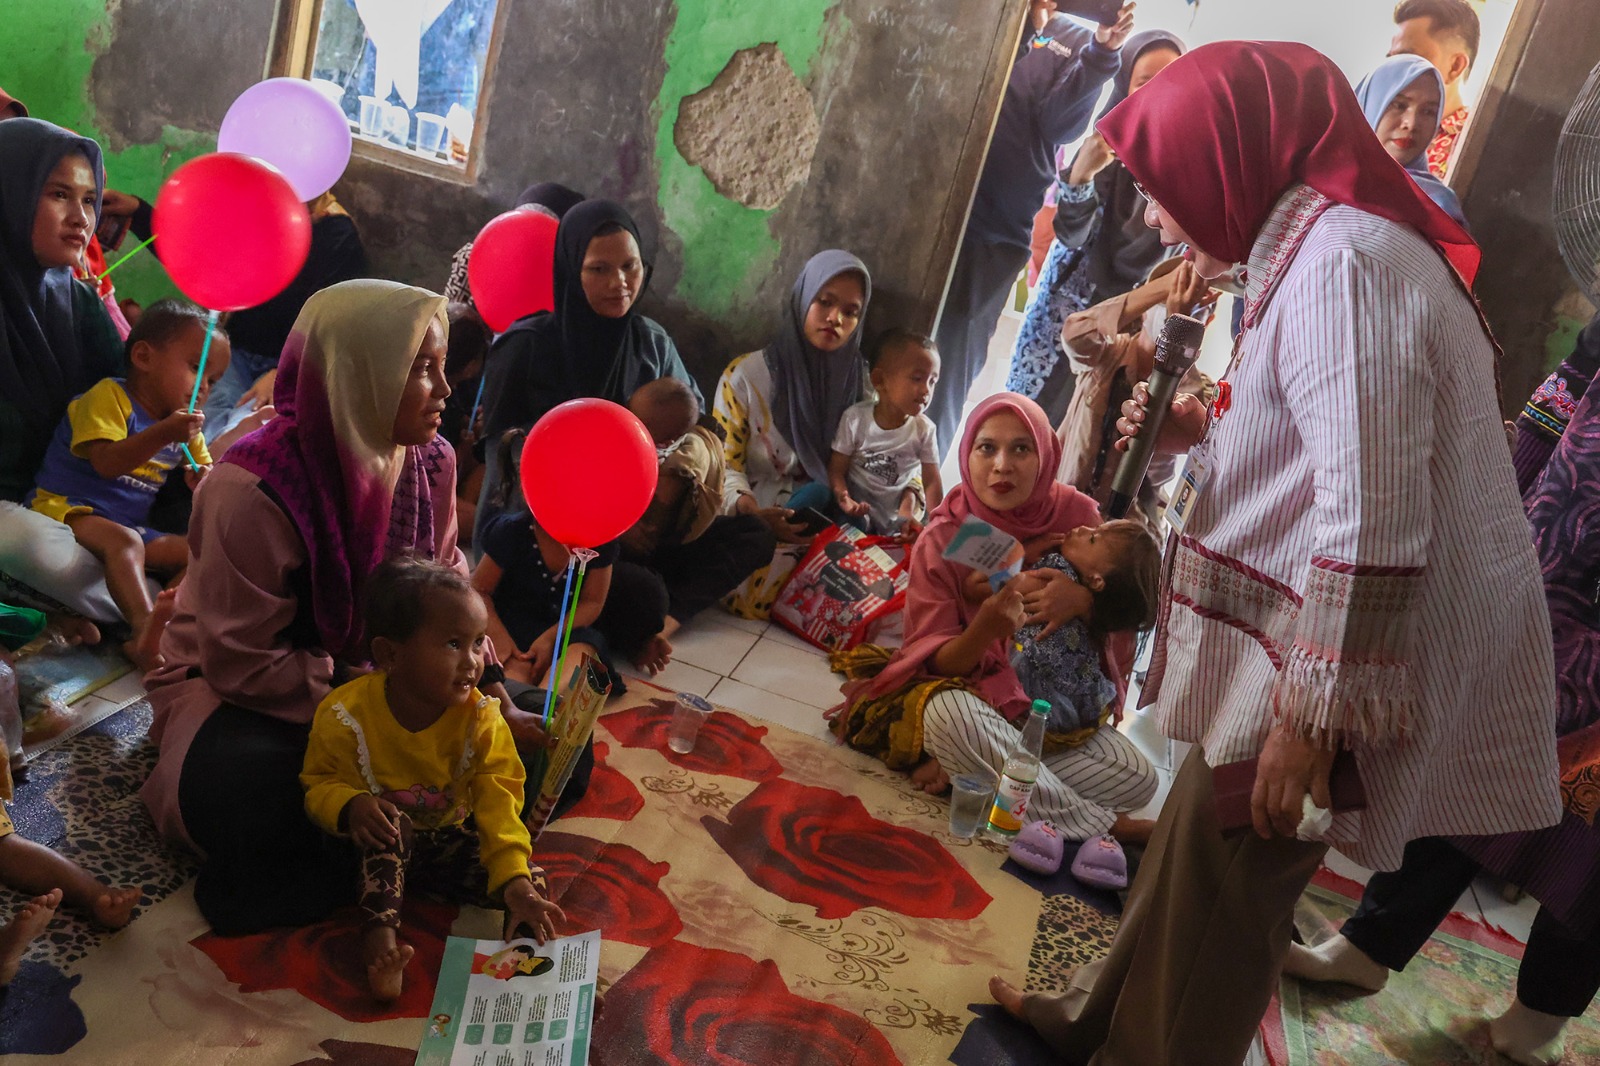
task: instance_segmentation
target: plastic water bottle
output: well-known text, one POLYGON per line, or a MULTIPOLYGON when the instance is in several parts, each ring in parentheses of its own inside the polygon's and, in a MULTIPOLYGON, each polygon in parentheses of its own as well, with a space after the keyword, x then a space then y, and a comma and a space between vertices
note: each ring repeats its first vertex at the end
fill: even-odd
POLYGON ((1036 780, 1041 759, 1046 724, 1051 711, 1051 705, 1045 700, 1035 700, 1018 744, 1007 759, 988 820, 989 838, 1005 842, 1015 837, 1023 827, 1028 805, 1036 780))

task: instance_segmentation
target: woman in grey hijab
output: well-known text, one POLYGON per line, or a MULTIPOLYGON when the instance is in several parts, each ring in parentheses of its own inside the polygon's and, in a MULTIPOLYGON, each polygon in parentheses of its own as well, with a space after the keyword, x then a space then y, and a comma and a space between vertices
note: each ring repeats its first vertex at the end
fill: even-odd
MULTIPOLYGON (((776 337, 765 349, 735 358, 719 380, 713 412, 725 435, 724 514, 754 514, 767 523, 782 545, 806 544, 811 532, 795 513, 806 508, 826 511, 831 504, 827 469, 833 437, 845 409, 863 398, 867 371, 860 350, 861 325, 871 296, 870 272, 861 260, 847 251, 832 249, 813 256, 797 279, 776 337)), ((729 604, 738 613, 764 618, 777 588, 763 589, 771 567, 757 572, 729 604)))

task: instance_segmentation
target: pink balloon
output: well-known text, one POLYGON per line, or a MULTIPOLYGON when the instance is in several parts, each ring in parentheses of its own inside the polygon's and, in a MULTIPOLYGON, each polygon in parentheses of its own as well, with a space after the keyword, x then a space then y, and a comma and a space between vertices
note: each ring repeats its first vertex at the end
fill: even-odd
POLYGON ((281 77, 264 80, 244 91, 229 108, 218 135, 218 151, 253 156, 279 169, 301 201, 310 201, 330 189, 346 169, 353 148, 349 124, 340 107, 309 82, 298 78, 281 77))

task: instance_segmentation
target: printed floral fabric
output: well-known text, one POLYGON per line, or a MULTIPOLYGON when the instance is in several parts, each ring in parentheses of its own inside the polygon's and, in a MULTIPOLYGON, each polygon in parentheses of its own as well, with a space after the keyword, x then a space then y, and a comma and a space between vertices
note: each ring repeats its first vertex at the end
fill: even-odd
POLYGON ((780 776, 782 768, 760 740, 769 731, 728 712, 714 711, 702 725, 692 751, 684 754, 669 751, 666 744, 674 703, 672 699, 655 698, 646 704, 608 715, 601 719, 623 747, 659 750, 673 764, 689 771, 715 773, 757 782, 780 776))
POLYGON ((708 816, 701 821, 705 828, 756 884, 789 901, 813 906, 823 919, 844 918, 867 906, 915 917, 973 918, 987 908, 992 899, 937 840, 921 832, 890 825, 870 816, 859 799, 781 779, 765 783, 729 811, 726 822, 708 816))
POLYGON ((816 1066, 897 1066, 901 1061, 877 1029, 859 1016, 791 993, 773 960, 756 961, 743 955, 675 942, 651 951, 607 993, 604 1020, 595 1026, 595 1058, 608 1066, 764 1063, 816 1066))
POLYGON ((660 883, 672 867, 668 862, 653 862, 633 846, 613 842, 608 845, 586 837, 548 830, 538 839, 539 854, 550 864, 545 869, 551 885, 550 899, 562 907, 570 930, 602 929, 607 939, 651 948, 680 934, 683 926, 671 902, 661 890, 660 883))

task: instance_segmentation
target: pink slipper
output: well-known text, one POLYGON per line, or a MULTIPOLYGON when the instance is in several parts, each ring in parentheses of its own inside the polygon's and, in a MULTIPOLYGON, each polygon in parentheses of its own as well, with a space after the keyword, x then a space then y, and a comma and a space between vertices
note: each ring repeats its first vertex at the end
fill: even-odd
POLYGON ((1009 856, 1025 869, 1044 875, 1054 874, 1061 866, 1064 856, 1064 843, 1056 827, 1048 821, 1035 821, 1025 826, 1009 846, 1009 856))
POLYGON ((1080 882, 1095 887, 1116 891, 1126 888, 1128 884, 1128 873, 1126 857, 1120 844, 1111 836, 1103 835, 1086 840, 1079 849, 1071 867, 1071 872, 1080 882))

